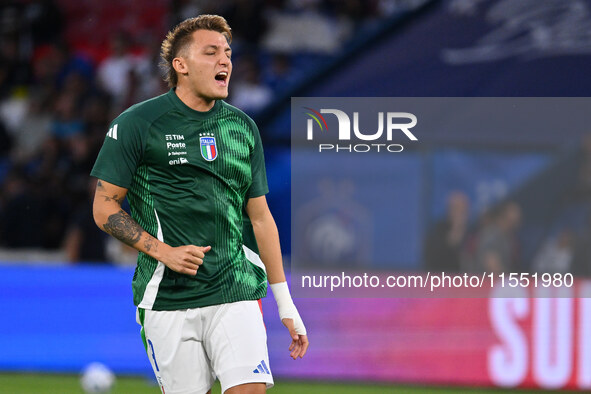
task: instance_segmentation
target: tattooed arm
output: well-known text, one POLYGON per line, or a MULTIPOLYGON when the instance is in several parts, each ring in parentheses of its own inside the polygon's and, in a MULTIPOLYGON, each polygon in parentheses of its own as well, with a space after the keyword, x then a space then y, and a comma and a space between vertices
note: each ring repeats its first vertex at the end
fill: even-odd
POLYGON ((120 207, 127 193, 127 189, 115 185, 99 179, 96 188, 93 205, 93 214, 97 226, 120 241, 160 261, 173 270, 180 273, 195 275, 199 267, 203 262, 204 254, 210 250, 210 246, 205 247, 192 245, 185 245, 177 247, 172 247, 165 243, 158 240, 147 232, 129 215, 120 207))

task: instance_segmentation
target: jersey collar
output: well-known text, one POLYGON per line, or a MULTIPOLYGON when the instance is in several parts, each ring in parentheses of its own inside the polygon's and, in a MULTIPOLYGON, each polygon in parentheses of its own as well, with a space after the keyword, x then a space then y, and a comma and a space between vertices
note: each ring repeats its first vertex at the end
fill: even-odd
POLYGON ((218 111, 221 106, 221 100, 215 100, 214 106, 210 110, 202 112, 203 111, 197 111, 189 107, 176 95, 175 88, 171 88, 168 95, 173 104, 177 108, 183 113, 193 118, 198 119, 206 119, 213 115, 218 111))

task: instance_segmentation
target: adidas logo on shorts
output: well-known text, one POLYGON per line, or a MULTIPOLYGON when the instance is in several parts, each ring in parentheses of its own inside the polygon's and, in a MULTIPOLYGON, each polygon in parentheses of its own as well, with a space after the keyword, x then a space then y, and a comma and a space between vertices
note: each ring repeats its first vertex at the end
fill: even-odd
POLYGON ((270 372, 264 360, 263 359, 253 371, 253 373, 258 373, 269 374, 270 376, 270 372))

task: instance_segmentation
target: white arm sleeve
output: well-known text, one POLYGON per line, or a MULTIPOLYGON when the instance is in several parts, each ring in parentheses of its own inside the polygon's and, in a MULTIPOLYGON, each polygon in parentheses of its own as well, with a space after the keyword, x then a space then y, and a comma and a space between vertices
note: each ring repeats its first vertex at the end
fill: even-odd
POLYGON ((282 320, 286 318, 294 319, 294 327, 297 334, 307 335, 306 329, 290 294, 287 282, 278 282, 280 283, 270 284, 270 286, 277 304, 280 318, 282 320))

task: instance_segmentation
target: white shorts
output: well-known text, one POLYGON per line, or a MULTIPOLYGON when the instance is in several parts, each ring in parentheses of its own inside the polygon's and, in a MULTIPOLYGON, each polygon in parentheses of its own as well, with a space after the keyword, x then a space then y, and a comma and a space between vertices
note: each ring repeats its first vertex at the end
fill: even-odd
POLYGON ((248 383, 266 383, 267 388, 273 387, 273 380, 269 365, 266 332, 259 301, 242 301, 233 303, 176 311, 158 311, 138 309, 137 319, 142 328, 142 336, 150 362, 163 393, 168 394, 193 394, 206 393, 218 377, 221 383, 222 393, 232 386, 248 383))

